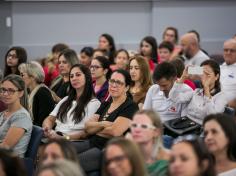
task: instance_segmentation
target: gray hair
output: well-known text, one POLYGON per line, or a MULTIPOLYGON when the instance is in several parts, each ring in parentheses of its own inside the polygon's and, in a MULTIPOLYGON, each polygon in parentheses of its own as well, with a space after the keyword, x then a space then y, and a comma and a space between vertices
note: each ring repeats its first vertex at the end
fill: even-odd
POLYGON ((43 83, 45 78, 45 74, 43 69, 41 65, 38 63, 34 61, 32 61, 28 63, 24 63, 20 64, 18 68, 20 72, 24 72, 28 74, 29 76, 33 77, 38 84, 43 83))

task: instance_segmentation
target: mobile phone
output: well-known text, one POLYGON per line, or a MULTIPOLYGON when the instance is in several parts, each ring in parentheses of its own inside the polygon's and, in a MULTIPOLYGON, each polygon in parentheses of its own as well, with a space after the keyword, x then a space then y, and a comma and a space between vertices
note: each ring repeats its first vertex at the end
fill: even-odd
POLYGON ((203 73, 203 67, 197 66, 189 66, 188 69, 188 74, 195 75, 202 75, 203 73))
POLYGON ((63 136, 63 133, 59 131, 56 131, 56 135, 57 134, 61 136, 63 136))

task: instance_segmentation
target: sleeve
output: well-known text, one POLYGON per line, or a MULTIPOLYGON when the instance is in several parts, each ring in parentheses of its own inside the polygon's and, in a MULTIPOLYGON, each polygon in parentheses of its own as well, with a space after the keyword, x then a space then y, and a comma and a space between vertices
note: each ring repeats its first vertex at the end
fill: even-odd
POLYGON ((41 88, 35 96, 34 99, 34 104, 37 109, 33 112, 37 113, 33 116, 38 118, 34 118, 34 124, 41 126, 43 121, 53 110, 55 106, 55 103, 53 99, 50 91, 46 88, 41 88))
POLYGON ((67 101, 65 100, 69 97, 67 96, 65 97, 60 101, 59 102, 55 107, 51 113, 49 115, 56 117, 58 113, 60 107, 64 101, 67 101))
POLYGON ((138 107, 136 103, 132 102, 130 103, 122 109, 118 116, 126 117, 127 118, 132 120, 133 116, 134 115, 136 111, 138 111, 139 108, 138 107))
POLYGON ((15 127, 24 129, 26 131, 30 130, 32 126, 32 122, 30 117, 28 113, 24 112, 22 112, 14 114, 14 116, 10 118, 10 123, 11 123, 10 127, 15 127))
POLYGON ((153 90, 154 87, 152 85, 152 88, 151 86, 147 92, 143 107, 143 109, 152 109, 152 100, 153 92, 152 94, 153 90))
POLYGON ((204 97, 204 98, 206 102, 205 107, 204 107, 205 109, 205 113, 206 111, 207 115, 214 113, 223 113, 227 104, 227 100, 226 95, 222 92, 221 92, 217 94, 213 97, 211 99, 205 96, 204 97))
POLYGON ((178 103, 189 103, 191 100, 193 96, 194 92, 191 88, 186 86, 185 84, 181 83, 177 83, 175 82, 172 88, 169 93, 169 97, 173 102, 178 103))
POLYGON ((93 99, 88 103, 88 107, 87 105, 88 109, 87 116, 89 120, 93 115, 94 115, 100 106, 101 104, 99 100, 97 99, 93 99))

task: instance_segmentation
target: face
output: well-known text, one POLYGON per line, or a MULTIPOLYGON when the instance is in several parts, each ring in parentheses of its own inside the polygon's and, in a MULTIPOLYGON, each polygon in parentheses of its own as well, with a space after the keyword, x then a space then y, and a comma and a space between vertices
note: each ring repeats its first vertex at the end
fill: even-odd
POLYGON ((236 42, 228 41, 224 43, 224 59, 227 65, 230 65, 235 63, 236 61, 236 42))
POLYGON ((161 63, 162 62, 167 61, 168 62, 169 61, 171 56, 171 52, 166 48, 160 48, 158 51, 161 63))
POLYGON ((136 81, 140 81, 141 78, 140 67, 138 63, 134 58, 130 63, 130 67, 129 70, 131 77, 131 79, 135 82, 136 81))
POLYGON ((142 41, 141 48, 141 53, 144 55, 142 56, 151 57, 152 50, 152 46, 148 43, 146 41, 142 41))
POLYGON ((80 55, 79 59, 80 63, 88 67, 90 66, 91 62, 91 58, 83 52, 80 54, 80 55))
POLYGON ((173 86, 175 79, 174 78, 170 78, 168 81, 166 78, 163 78, 159 80, 158 79, 157 84, 159 85, 161 92, 162 90, 167 97, 169 93, 169 92, 173 86))
POLYGON ((93 58, 95 58, 99 56, 104 56, 103 52, 99 51, 95 51, 93 54, 93 58))
POLYGON ((5 81, 1 84, 0 89, 0 96, 2 101, 7 105, 9 105, 15 103, 16 101, 20 101, 20 99, 23 95, 23 91, 19 91, 19 90, 12 82, 8 81, 5 81))
POLYGON ((191 145, 185 142, 179 142, 181 143, 174 144, 171 150, 170 169, 170 175, 173 176, 199 176, 200 174, 200 170, 198 163, 198 159, 191 145))
POLYGON ((83 72, 81 71, 79 67, 75 67, 71 70, 70 75, 70 82, 73 88, 77 90, 82 89, 84 89, 84 87, 86 83, 85 76, 83 72))
POLYGON ((90 69, 93 80, 96 80, 100 78, 105 76, 106 72, 101 65, 101 64, 97 59, 93 59, 90 66, 90 69))
POLYGON ((61 149, 58 144, 54 143, 52 143, 47 146, 46 147, 43 154, 43 164, 46 164, 51 163, 59 159, 63 159, 64 157, 63 153, 62 153, 61 149))
POLYGON ((108 41, 105 37, 101 36, 99 39, 99 43, 98 47, 99 49, 110 50, 110 46, 108 41))
POLYGON ((126 53, 122 51, 118 53, 115 59, 115 62, 119 69, 126 69, 129 61, 129 59, 126 53))
POLYGON ((210 88, 214 88, 215 84, 215 82, 219 79, 219 75, 217 74, 216 76, 212 68, 208 65, 201 66, 203 67, 203 74, 201 78, 202 82, 206 80, 210 80, 209 81, 210 88))
POLYGON ((190 45, 187 38, 183 38, 180 40, 180 44, 182 49, 183 54, 188 58, 191 58, 192 57, 191 53, 190 49, 191 51, 190 46, 190 45))
POLYGON ((59 66, 59 70, 61 75, 67 75, 69 73, 71 66, 67 61, 64 56, 65 55, 61 55, 59 58, 58 62, 59 66))
POLYGON ((133 140, 139 144, 143 144, 145 145, 150 142, 153 143, 153 139, 159 135, 160 134, 158 130, 154 127, 152 122, 149 117, 145 114, 136 114, 133 118, 130 129, 131 129, 131 133, 133 140))
POLYGON ((222 153, 226 151, 227 150, 228 140, 222 128, 217 121, 213 120, 207 121, 204 127, 204 132, 205 138, 204 140, 207 147, 210 152, 214 154, 215 153, 222 153))
POLYGON ((55 176, 55 175, 51 170, 47 169, 48 170, 42 170, 44 171, 40 172, 38 176, 55 176))
POLYGON ((115 72, 111 75, 111 77, 109 81, 109 92, 111 96, 112 97, 117 98, 125 95, 128 89, 125 85, 125 79, 123 75, 119 73, 115 72))
POLYGON ((175 43, 175 32, 172 30, 167 30, 164 35, 164 36, 163 40, 166 41, 173 43, 175 43))
POLYGON ((18 64, 19 59, 17 58, 16 51, 15 50, 11 50, 8 54, 7 56, 7 60, 6 61, 8 66, 11 67, 16 67, 18 64))
POLYGON ((26 86, 29 87, 31 85, 32 81, 33 78, 26 73, 27 72, 20 72, 20 76, 21 75, 23 80, 24 80, 26 86))
POLYGON ((110 176, 130 176, 132 173, 132 167, 128 159, 125 154, 119 146, 115 145, 110 145, 106 150, 106 166, 107 172, 108 172, 110 176))

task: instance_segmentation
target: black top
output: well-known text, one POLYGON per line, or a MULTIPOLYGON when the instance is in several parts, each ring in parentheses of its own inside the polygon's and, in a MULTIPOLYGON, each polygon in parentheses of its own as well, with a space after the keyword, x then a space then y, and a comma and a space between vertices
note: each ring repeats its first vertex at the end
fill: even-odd
POLYGON ((55 107, 55 103, 52 96, 50 91, 45 87, 40 87, 37 92, 34 96, 33 100, 32 113, 33 111, 34 120, 33 124, 38 126, 42 126, 42 123, 44 120, 50 113, 54 108, 55 107))
MULTIPOLYGON (((138 107, 136 103, 134 103, 132 99, 127 97, 127 98, 124 103, 111 113, 106 115, 106 114, 107 110, 108 110, 111 104, 112 100, 104 103, 102 104, 101 105, 95 114, 99 114, 100 116, 99 121, 106 120, 107 121, 113 122, 115 121, 117 117, 121 116, 132 120, 132 118, 135 112, 138 111, 138 107), (104 120, 104 118, 105 114, 106 116, 104 120)), ((100 148, 100 149, 104 148, 104 147, 109 139, 96 135, 94 135, 90 137, 90 143, 96 147, 100 148)))
POLYGON ((70 84, 68 80, 68 82, 64 82, 63 79, 62 80, 58 82, 55 86, 54 85, 52 89, 57 95, 57 96, 61 98, 61 99, 68 95, 69 90, 69 86, 70 84))

